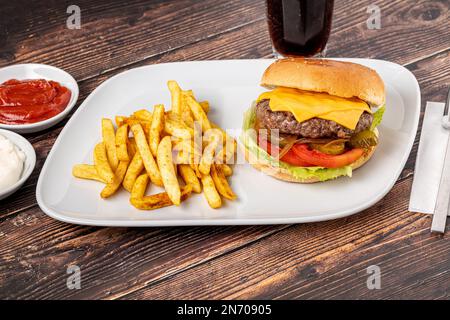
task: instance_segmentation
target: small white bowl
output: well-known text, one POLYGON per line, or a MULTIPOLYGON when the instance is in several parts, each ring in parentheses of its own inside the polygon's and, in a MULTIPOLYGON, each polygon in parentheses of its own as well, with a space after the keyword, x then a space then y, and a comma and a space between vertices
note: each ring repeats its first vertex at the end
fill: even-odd
POLYGON ((11 131, 0 129, 0 134, 10 140, 14 144, 25 154, 26 158, 24 164, 24 168, 20 179, 13 185, 6 189, 2 190, 0 188, 0 200, 5 198, 12 194, 20 188, 25 182, 29 177, 33 171, 36 163, 36 154, 34 149, 30 142, 21 136, 11 131))
POLYGON ((41 64, 19 64, 6 67, 0 69, 0 84, 11 79, 25 80, 26 79, 43 79, 52 80, 57 82, 71 90, 71 98, 66 108, 60 113, 49 119, 34 123, 28 124, 9 125, 0 123, 0 128, 14 131, 18 133, 31 133, 44 130, 60 122, 71 110, 75 106, 79 93, 79 88, 75 79, 68 73, 58 68, 52 66, 41 64))

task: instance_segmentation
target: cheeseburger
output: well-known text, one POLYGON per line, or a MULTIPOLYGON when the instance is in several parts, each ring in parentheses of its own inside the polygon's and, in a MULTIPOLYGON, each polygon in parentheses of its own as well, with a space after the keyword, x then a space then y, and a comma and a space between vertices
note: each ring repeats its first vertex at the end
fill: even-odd
POLYGON ((328 180, 343 176, 351 176, 353 170, 361 166, 369 160, 378 145, 378 132, 376 128, 380 123, 384 111, 385 95, 384 83, 374 70, 358 64, 331 60, 290 58, 273 62, 262 75, 261 85, 271 90, 260 94, 252 108, 244 115, 244 128, 241 140, 247 159, 255 168, 279 179, 293 182, 308 183, 328 180))

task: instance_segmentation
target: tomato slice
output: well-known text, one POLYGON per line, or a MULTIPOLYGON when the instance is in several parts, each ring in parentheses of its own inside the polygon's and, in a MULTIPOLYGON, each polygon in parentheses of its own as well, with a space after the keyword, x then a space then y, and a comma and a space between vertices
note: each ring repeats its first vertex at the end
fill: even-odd
POLYGON ((293 151, 296 155, 301 160, 317 166, 328 168, 336 168, 343 167, 350 164, 354 162, 361 157, 364 153, 364 149, 359 148, 355 148, 348 151, 342 154, 338 155, 331 155, 327 154, 314 150, 309 149, 308 144, 297 144, 289 151, 293 151))
MULTIPOLYGON (((291 165, 301 167, 308 167, 312 166, 311 164, 307 162, 300 159, 294 152, 292 148, 280 159, 280 160, 291 165)), ((268 142, 267 143, 267 151, 271 156, 272 154, 272 150, 277 150, 278 155, 280 151, 280 147, 274 146, 268 142)))

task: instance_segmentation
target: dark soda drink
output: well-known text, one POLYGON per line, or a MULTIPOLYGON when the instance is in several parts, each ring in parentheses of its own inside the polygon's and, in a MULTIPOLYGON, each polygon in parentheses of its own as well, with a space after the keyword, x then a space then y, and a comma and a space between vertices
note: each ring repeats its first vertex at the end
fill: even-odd
POLYGON ((267 15, 269 30, 274 49, 280 54, 286 56, 312 56, 322 52, 327 43, 331 28, 334 0, 267 0, 267 15))

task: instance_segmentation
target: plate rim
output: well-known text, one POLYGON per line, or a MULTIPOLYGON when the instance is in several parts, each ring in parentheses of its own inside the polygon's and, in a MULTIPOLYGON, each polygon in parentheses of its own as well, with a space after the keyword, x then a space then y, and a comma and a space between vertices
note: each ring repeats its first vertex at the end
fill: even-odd
POLYGON ((236 62, 273 61, 277 59, 227 59, 223 60, 179 61, 158 64, 146 65, 126 70, 111 77, 105 80, 91 92, 81 104, 68 121, 55 141, 53 146, 46 159, 39 176, 36 188, 36 196, 37 202, 42 211, 49 216, 57 220, 68 223, 83 225, 109 227, 156 227, 189 226, 250 225, 291 224, 316 222, 332 220, 349 216, 360 212, 372 206, 382 199, 392 188, 397 181, 411 152, 419 124, 421 104, 421 95, 419 83, 413 73, 402 65, 393 62, 380 59, 360 58, 326 58, 328 59, 346 61, 352 62, 356 60, 376 61, 389 64, 403 69, 414 82, 414 90, 418 98, 414 116, 414 130, 416 134, 410 136, 407 147, 408 152, 404 153, 399 172, 395 174, 396 178, 386 185, 386 188, 375 197, 360 206, 334 213, 317 216, 298 217, 286 218, 236 218, 220 219, 156 220, 95 220, 87 218, 79 218, 67 216, 57 212, 45 204, 41 191, 43 177, 48 169, 48 164, 63 137, 70 126, 71 122, 75 120, 83 110, 94 94, 104 86, 115 79, 140 69, 171 64, 186 63, 236 62))

